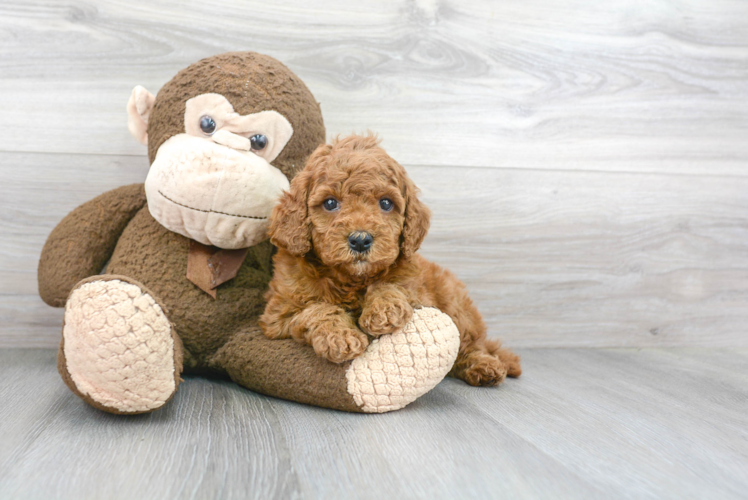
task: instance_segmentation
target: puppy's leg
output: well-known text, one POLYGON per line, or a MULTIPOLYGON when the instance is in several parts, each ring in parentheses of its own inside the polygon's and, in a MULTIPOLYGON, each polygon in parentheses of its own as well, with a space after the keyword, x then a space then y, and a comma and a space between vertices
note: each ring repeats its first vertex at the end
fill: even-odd
POLYGON ((271 294, 266 309, 258 322, 264 333, 269 339, 283 339, 292 338, 298 342, 311 345, 317 354, 333 362, 338 363, 357 357, 364 352, 369 343, 368 337, 358 329, 351 315, 339 306, 318 302, 313 303, 300 310, 291 303, 277 294, 271 294))
POLYGON ((365 296, 363 309, 358 322, 362 330, 373 336, 377 336, 394 333, 410 321, 413 315, 413 309, 403 288, 395 284, 379 283, 369 287, 365 296))
POLYGON ((494 356, 498 356, 507 369, 507 376, 511 378, 518 378, 522 373, 521 365, 519 356, 515 354, 509 349, 501 347, 501 342, 493 339, 487 339, 485 344, 490 355, 494 356))
POLYGON ((498 342, 486 339, 485 326, 481 317, 474 314, 470 311, 463 311, 457 318, 452 317, 460 333, 461 340, 457 359, 449 375, 460 379, 474 386, 493 386, 503 382, 509 370, 498 354, 498 342))
POLYGON ((432 300, 440 309, 451 317, 460 332, 460 347, 456 361, 449 375, 461 379, 473 386, 493 386, 502 382, 506 376, 517 377, 521 374, 520 358, 507 349, 501 348, 499 341, 486 338, 486 327, 482 317, 470 298, 464 284, 450 272, 432 263, 424 265, 427 287, 433 294, 432 300))
POLYGON ((472 386, 494 386, 502 382, 506 376, 517 377, 521 374, 521 370, 519 357, 507 349, 501 348, 500 341, 486 338, 486 328, 482 318, 470 299, 465 295, 461 303, 459 312, 455 311, 451 316, 460 332, 461 340, 458 356, 450 375, 463 380, 472 386))
POLYGON ((449 375, 462 380, 473 386, 494 386, 502 382, 506 376, 515 377, 520 376, 521 372, 519 357, 507 349, 502 349, 498 341, 488 339, 483 341, 475 341, 461 348, 456 361, 449 375))
POLYGON ((293 306, 292 302, 282 299, 280 295, 275 293, 266 293, 267 304, 265 309, 259 320, 259 325, 267 338, 272 339, 286 339, 291 337, 289 330, 289 322, 300 309, 293 306))
POLYGON ((369 344, 368 337, 358 329, 351 315, 339 306, 325 303, 313 303, 294 316, 289 323, 289 330, 291 337, 298 341, 312 345, 317 354, 335 363, 339 363, 357 357, 363 353, 369 344))

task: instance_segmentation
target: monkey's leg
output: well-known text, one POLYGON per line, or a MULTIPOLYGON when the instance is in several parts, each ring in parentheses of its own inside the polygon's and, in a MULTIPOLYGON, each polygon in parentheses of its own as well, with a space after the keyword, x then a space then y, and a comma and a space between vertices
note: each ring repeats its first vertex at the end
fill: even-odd
POLYGON ((67 300, 61 342, 58 354, 58 369, 64 381, 73 392, 94 407, 114 414, 133 414, 150 412, 164 405, 174 394, 179 383, 182 369, 183 347, 164 311, 152 294, 138 283, 123 276, 101 275, 83 280, 76 285, 67 300))
POLYGON ((235 382, 259 393, 312 405, 353 412, 385 412, 400 409, 435 387, 451 369, 459 348, 459 333, 449 316, 432 307, 414 310, 414 318, 399 331, 374 339, 361 356, 342 364, 333 363, 316 355, 311 347, 289 339, 278 340, 268 339, 257 326, 236 335, 212 359, 215 366, 226 371, 235 382))

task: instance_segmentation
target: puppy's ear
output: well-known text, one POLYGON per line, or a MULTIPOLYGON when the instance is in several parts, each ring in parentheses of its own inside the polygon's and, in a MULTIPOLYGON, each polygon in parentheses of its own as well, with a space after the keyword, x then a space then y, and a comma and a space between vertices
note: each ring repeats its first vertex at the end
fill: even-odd
POLYGON ((401 252, 405 258, 409 258, 417 251, 426 235, 429 228, 431 212, 417 197, 418 190, 410 179, 405 175, 403 181, 405 204, 406 202, 404 225, 401 236, 401 252))
POLYGON ((302 256, 311 251, 311 233, 308 218, 307 202, 309 186, 312 177, 310 169, 305 168, 292 180, 289 191, 284 193, 279 204, 274 207, 271 218, 268 234, 272 243, 281 248, 285 249, 293 255, 302 256))

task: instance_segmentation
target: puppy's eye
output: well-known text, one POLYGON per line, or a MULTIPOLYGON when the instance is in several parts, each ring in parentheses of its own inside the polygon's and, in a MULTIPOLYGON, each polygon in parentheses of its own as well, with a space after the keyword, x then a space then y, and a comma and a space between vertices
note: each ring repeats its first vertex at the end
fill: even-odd
POLYGON ((340 208, 340 204, 338 200, 332 197, 325 200, 324 201, 322 205, 325 210, 329 212, 335 211, 339 209, 340 208))
POLYGON ((200 127, 203 132, 208 135, 212 135, 216 129, 216 123, 212 117, 206 115, 206 116, 201 117, 200 122, 200 127))
POLYGON ((382 198, 379 202, 380 208, 384 211, 388 212, 391 211, 394 205, 392 201, 390 199, 386 198, 382 198))
POLYGON ((263 149, 267 146, 268 141, 266 136, 261 134, 257 134, 250 137, 250 141, 252 150, 259 151, 263 149))

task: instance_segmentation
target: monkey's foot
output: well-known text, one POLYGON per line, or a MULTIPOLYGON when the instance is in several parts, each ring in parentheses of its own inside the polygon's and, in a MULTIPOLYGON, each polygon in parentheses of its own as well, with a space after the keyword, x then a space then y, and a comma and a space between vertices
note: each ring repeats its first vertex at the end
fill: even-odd
POLYGON ((68 298, 64 317, 63 336, 58 355, 58 368, 65 382, 79 396, 94 407, 113 413, 133 414, 152 411, 164 405, 176 391, 182 366, 182 349, 181 344, 163 310, 152 296, 141 286, 123 277, 97 276, 80 282, 68 298))
POLYGON ((400 331, 374 339, 362 356, 353 360, 346 372, 348 392, 362 411, 369 413, 380 413, 400 409, 434 388, 450 371, 456 359, 460 343, 459 332, 449 316, 434 308, 422 308, 414 311, 413 318, 400 331))

